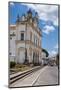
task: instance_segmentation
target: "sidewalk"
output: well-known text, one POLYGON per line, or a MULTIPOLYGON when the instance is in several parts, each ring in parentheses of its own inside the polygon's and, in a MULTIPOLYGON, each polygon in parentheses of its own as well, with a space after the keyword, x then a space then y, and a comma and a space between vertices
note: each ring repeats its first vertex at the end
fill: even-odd
POLYGON ((32 68, 25 71, 21 72, 20 71, 11 75, 10 76, 9 74, 10 78, 12 78, 25 73, 32 70, 39 68, 42 68, 42 66, 34 66, 36 67, 32 67, 32 68))

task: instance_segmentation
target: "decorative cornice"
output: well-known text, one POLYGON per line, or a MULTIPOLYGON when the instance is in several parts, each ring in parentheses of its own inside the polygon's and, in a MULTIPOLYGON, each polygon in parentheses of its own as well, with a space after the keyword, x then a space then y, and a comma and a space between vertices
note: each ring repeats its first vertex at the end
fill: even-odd
POLYGON ((41 50, 41 46, 35 46, 33 42, 30 40, 22 40, 24 41, 20 40, 16 40, 16 42, 15 40, 16 44, 23 43, 33 45, 34 47, 39 49, 40 50, 41 50))
POLYGON ((12 30, 16 30, 16 25, 13 25, 13 24, 9 26, 9 29, 12 30))

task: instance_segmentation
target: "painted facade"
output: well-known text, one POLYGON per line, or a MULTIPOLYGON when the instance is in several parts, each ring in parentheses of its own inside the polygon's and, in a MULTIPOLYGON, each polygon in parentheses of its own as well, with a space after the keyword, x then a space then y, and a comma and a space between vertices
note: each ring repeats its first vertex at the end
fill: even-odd
POLYGON ((39 27, 38 26, 38 17, 37 12, 34 17, 32 17, 32 13, 30 9, 27 13, 27 15, 22 15, 22 17, 17 16, 19 17, 17 17, 16 25, 10 25, 9 29, 10 27, 10 59, 11 61, 15 61, 17 63, 22 63, 20 64, 27 63, 32 63, 37 64, 41 62, 41 51, 42 53, 41 46, 41 39, 42 35, 41 37, 41 31, 39 27))

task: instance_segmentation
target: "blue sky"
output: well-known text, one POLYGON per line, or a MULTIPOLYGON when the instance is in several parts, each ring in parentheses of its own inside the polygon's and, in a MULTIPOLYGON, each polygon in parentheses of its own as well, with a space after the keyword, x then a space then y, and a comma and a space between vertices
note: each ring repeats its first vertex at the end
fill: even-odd
POLYGON ((42 48, 44 48, 49 52, 50 56, 51 56, 55 55, 58 51, 58 6, 56 5, 51 5, 37 4, 33 4, 19 3, 14 3, 12 1, 9 5, 9 15, 10 13, 9 22, 11 24, 15 24, 16 22, 16 18, 18 14, 21 16, 24 14, 26 14, 29 9, 31 9, 34 17, 35 12, 39 13, 38 14, 39 20, 39 26, 42 31, 42 48))

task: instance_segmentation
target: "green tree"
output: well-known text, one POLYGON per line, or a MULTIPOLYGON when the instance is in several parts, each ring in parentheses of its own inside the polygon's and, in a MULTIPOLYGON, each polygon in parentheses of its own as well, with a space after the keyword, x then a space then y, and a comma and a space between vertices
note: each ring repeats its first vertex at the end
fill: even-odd
POLYGON ((49 55, 49 54, 46 49, 41 49, 43 50, 41 51, 46 53, 46 57, 50 56, 49 55))

